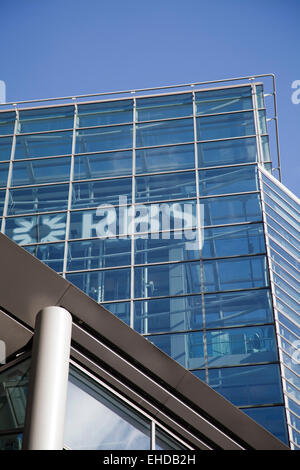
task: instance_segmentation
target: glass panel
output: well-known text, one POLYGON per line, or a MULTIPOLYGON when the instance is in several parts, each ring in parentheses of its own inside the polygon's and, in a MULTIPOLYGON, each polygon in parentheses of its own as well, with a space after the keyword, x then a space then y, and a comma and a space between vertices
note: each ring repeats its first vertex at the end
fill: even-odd
POLYGON ((117 101, 105 102, 100 103, 78 104, 78 113, 79 127, 85 127, 100 126, 104 125, 128 123, 133 121, 133 100, 121 100, 117 101))
MULTIPOLYGON (((274 274, 275 272, 274 281, 279 285, 281 285, 281 278, 280 280, 279 275, 284 281, 288 283, 289 288, 293 288, 297 292, 299 288, 299 280, 296 279, 292 276, 283 268, 281 266, 274 262, 271 263, 271 267, 274 274)), ((297 295, 293 290, 292 293, 294 296, 297 295)), ((286 291, 287 290, 285 286, 283 284, 283 289, 284 287, 286 291)))
POLYGON ((256 166, 251 165, 247 166, 226 168, 205 170, 199 171, 199 188, 200 196, 204 196, 213 195, 235 193, 239 192, 258 191, 257 170, 256 166))
POLYGON ((179 331, 198 329, 203 327, 202 308, 202 300, 200 295, 195 296, 155 299, 134 302, 134 328, 139 332, 144 334, 153 333, 179 331))
POLYGON ((218 227, 204 230, 204 244, 202 250, 202 258, 215 257, 231 256, 238 255, 260 253, 265 252, 265 247, 263 225, 261 224, 251 224, 249 225, 241 225, 222 227, 218 227))
POLYGON ((5 234, 14 241, 19 244, 27 244, 41 242, 43 243, 59 241, 65 239, 66 221, 66 214, 62 213, 63 214, 47 214, 39 216, 10 218, 6 219, 5 234))
POLYGON ((130 298, 130 269, 115 269, 113 270, 97 271, 82 273, 67 274, 67 279, 92 298, 99 303, 105 301, 112 301, 126 299, 130 298))
MULTIPOLYGON (((282 210, 278 204, 276 204, 276 210, 271 209, 269 206, 266 206, 266 211, 268 215, 269 215, 283 227, 286 232, 290 233, 297 239, 299 231, 300 231, 300 222, 298 222, 293 218, 286 213, 286 211, 282 210)), ((268 202, 268 196, 265 196, 265 202, 268 202)), ((274 203, 272 203, 273 205, 274 207, 274 203)), ((297 244, 294 246, 298 246, 297 244)))
POLYGON ((73 128, 74 118, 74 106, 67 106, 63 107, 50 107, 45 109, 41 108, 39 109, 23 110, 19 111, 18 133, 27 133, 45 131, 58 130, 65 129, 69 129, 73 128))
POLYGON ((282 406, 277 406, 275 407, 268 407, 256 408, 242 409, 242 411, 256 421, 273 434, 280 440, 288 445, 288 439, 286 425, 285 408, 282 406))
POLYGON ((202 199, 201 202, 202 209, 204 212, 204 226, 214 225, 229 224, 243 222, 258 221, 262 221, 262 214, 260 200, 260 196, 257 194, 247 194, 245 195, 230 196, 202 199))
POLYGON ((21 450, 22 448, 22 434, 20 433, 18 434, 17 434, 0 435, 0 450, 21 450))
POLYGON ((176 440, 170 435, 166 432, 165 432, 156 425, 155 430, 155 450, 176 450, 183 449, 181 450, 187 449, 184 445, 180 443, 176 440))
MULTIPOLYGON (((284 210, 283 215, 283 217, 287 216, 290 217, 293 222, 296 221, 300 223, 300 215, 298 211, 288 202, 283 197, 272 190, 265 184, 263 186, 264 197, 267 203, 272 207, 280 207, 284 210)), ((286 219, 289 220, 289 218, 286 219)))
POLYGON ((112 267, 126 265, 130 265, 131 261, 131 239, 110 239, 95 239, 87 241, 82 241, 70 242, 68 245, 68 255, 67 270, 71 271, 76 270, 112 267))
POLYGON ((275 284, 285 291, 286 294, 293 300, 295 305, 299 307, 294 310, 299 311, 300 304, 299 289, 298 283, 295 283, 295 280, 287 278, 288 282, 280 278, 277 274, 273 272, 273 280, 275 284), (295 284, 295 288, 290 284, 294 283, 295 284))
POLYGON ((71 158, 57 158, 53 159, 49 159, 35 160, 20 162, 14 162, 12 176, 12 186, 16 186, 37 184, 54 182, 65 181, 69 180, 71 158))
POLYGON ((72 153, 72 131, 63 131, 63 132, 40 134, 35 134, 23 136, 24 135, 17 135, 16 140, 15 159, 17 159, 52 156, 58 156, 72 153))
POLYGON ((69 380, 64 443, 73 450, 90 450, 94 449, 101 450, 117 450, 115 449, 127 450, 150 449, 150 420, 146 418, 137 411, 122 400, 114 395, 99 384, 73 368, 71 367, 69 380))
POLYGON ((175 238, 178 233, 174 232, 170 233, 158 234, 158 239, 147 238, 149 239, 139 238, 135 238, 135 264, 144 264, 171 261, 193 260, 194 259, 200 258, 200 249, 188 249, 190 248, 188 240, 192 240, 196 239, 196 233, 185 231, 184 235, 179 232, 180 239, 175 238), (162 238, 162 235, 169 235, 171 236, 167 239, 162 238))
POLYGON ((136 125, 136 146, 139 147, 155 146, 188 142, 194 142, 194 136, 193 119, 183 119, 181 120, 175 120, 141 124, 136 125))
MULTIPOLYGON (((269 404, 282 403, 283 399, 282 392, 280 370, 278 364, 270 364, 268 365, 248 366, 217 369, 208 369, 209 382, 209 386, 237 406, 269 404)), ((192 371, 197 377, 199 371, 192 371)), ((202 374, 199 375, 201 379, 202 374)))
POLYGON ((141 121, 156 120, 180 117, 193 116, 192 93, 186 93, 184 94, 177 94, 165 96, 161 96, 145 98, 138 98, 136 101, 137 121, 141 121))
POLYGON ((127 324, 129 327, 130 325, 130 302, 120 302, 116 303, 106 303, 101 305, 108 310, 121 320, 127 324))
POLYGON ((77 131, 76 144, 76 153, 85 153, 111 150, 115 150, 132 148, 132 125, 121 125, 121 126, 86 129, 77 131))
POLYGON ((263 108, 265 107, 264 100, 263 86, 261 85, 256 85, 256 90, 257 104, 258 108, 263 108))
POLYGON ((298 339, 299 338, 300 340, 300 322, 299 325, 298 325, 291 321, 284 315, 282 315, 279 311, 278 314, 278 320, 279 328, 283 328, 284 327, 282 326, 287 327, 283 329, 286 330, 286 328, 296 335, 298 339))
POLYGON ((136 151, 136 173, 146 173, 168 171, 174 170, 193 169, 195 165, 194 145, 188 145, 172 146, 139 150, 136 151))
MULTIPOLYGON (((277 360, 277 350, 275 334, 273 326, 262 326, 260 327, 250 327, 211 331, 206 332, 207 348, 207 359, 208 367, 214 367, 231 366, 239 364, 248 364, 262 362, 272 362, 277 360)), ((204 350, 204 340, 202 332, 191 332, 187 333, 180 333, 148 336, 147 339, 161 349, 186 368, 193 369, 199 368, 205 366, 204 350)))
MULTIPOLYGON (((287 379, 289 382, 295 386, 300 390, 300 376, 298 376, 293 372, 291 370, 284 366, 283 368, 284 372, 283 377, 287 379)), ((299 428, 300 430, 300 427, 299 428)))
POLYGON ((212 166, 254 162, 257 161, 257 152, 256 137, 245 138, 202 143, 197 145, 198 151, 198 164, 199 168, 212 166))
POLYGON ((110 177, 114 176, 129 175, 132 171, 132 151, 124 151, 122 152, 115 152, 91 155, 77 156, 74 159, 74 180, 110 177))
MULTIPOLYGON (((265 162, 271 162, 270 148, 269 141, 269 136, 262 136, 261 138, 260 136, 261 141, 262 153, 262 161, 265 162)), ((270 171, 272 170, 272 166, 271 165, 270 171)))
POLYGON ((4 215, 3 214, 3 212, 5 200, 6 191, 4 190, 0 190, 0 216, 4 215))
POLYGON ((206 140, 212 140, 235 137, 238 137, 250 135, 255 135, 255 130, 253 112, 246 112, 205 117, 201 117, 197 118, 197 141, 206 140))
POLYGON ((270 178, 264 174, 262 174, 262 179, 265 184, 264 185, 264 191, 268 193, 271 197, 275 196, 275 193, 281 197, 287 203, 296 210, 296 211, 299 215, 300 210, 300 206, 298 201, 297 199, 290 196, 291 193, 285 188, 287 190, 283 190, 282 186, 279 186, 279 182, 270 177, 270 178))
POLYGON ((264 287, 268 285, 268 272, 266 262, 266 257, 262 256, 258 256, 254 257, 250 257, 226 259, 207 261, 203 262, 204 270, 203 274, 204 282, 204 289, 206 292, 215 291, 230 290, 251 288, 260 287, 264 287))
POLYGON ((222 327, 263 323, 270 323, 274 321, 271 299, 271 295, 269 290, 255 290, 251 291, 242 291, 233 293, 207 294, 204 297, 204 303, 206 323, 206 328, 218 327, 222 327))
POLYGON ((30 253, 35 256, 42 261, 51 268, 58 272, 63 272, 64 248, 64 243, 56 243, 58 244, 38 245, 28 246, 24 248, 30 253))
MULTIPOLYGON (((119 204, 121 196, 127 198, 126 203, 130 203, 132 196, 132 182, 131 178, 120 178, 122 179, 108 180, 104 180, 92 182, 73 183, 72 202, 72 208, 97 207, 100 205, 115 204, 119 204)), ((124 204, 124 201, 120 203, 124 204)))
POLYGON ((145 297, 166 296, 179 295, 187 293, 198 293, 201 291, 200 274, 200 261, 194 262, 173 264, 142 267, 135 267, 135 297, 145 297))
POLYGON ((1 138, 0 139, 0 161, 3 161, 10 160, 11 156, 12 139, 14 138, 10 137, 3 137, 1 138))
POLYGON ((52 185, 50 186, 43 186, 28 188, 10 190, 8 212, 9 215, 14 215, 23 213, 40 212, 60 210, 67 209, 68 201, 69 185, 52 185))
POLYGON ((7 369, 0 374, 0 431, 17 428, 24 426, 26 406, 26 401, 29 378, 29 372, 30 364, 28 360, 7 369))
POLYGON ((300 263, 295 260, 294 265, 296 266, 294 266, 289 262, 287 261, 292 261, 293 263, 293 258, 290 257, 287 253, 282 250, 280 251, 284 254, 284 258, 278 254, 272 249, 271 248, 270 254, 271 252, 272 266, 276 265, 280 266, 288 273, 300 282, 300 263))
POLYGON ((218 113, 242 110, 253 108, 252 101, 252 91, 250 86, 246 86, 244 87, 226 88, 218 90, 204 91, 197 92, 195 95, 196 107, 196 111, 197 115, 218 113))
POLYGON ((144 417, 134 409, 107 390, 102 386, 73 368, 70 371, 68 390, 66 418, 64 443, 73 450, 93 450, 127 450, 150 449, 150 420, 144 417))
POLYGON ((188 172, 184 173, 179 173, 149 176, 136 178, 136 202, 144 202, 175 199, 182 199, 196 196, 195 172, 188 172))
POLYGON ((264 110, 260 110, 259 112, 258 110, 259 119, 259 123, 260 133, 262 134, 266 134, 268 133, 268 129, 266 119, 266 111, 264 110))
POLYGON ((1 112, 0 115, 0 135, 5 135, 12 134, 14 133, 14 129, 16 114, 15 112, 1 112))
MULTIPOLYGON (((276 231, 269 225, 268 224, 267 230, 269 242, 272 248, 275 239, 277 243, 280 243, 281 248, 293 255, 293 258, 296 259, 300 257, 300 250, 297 250, 294 245, 290 241, 285 238, 286 237, 286 233, 282 230, 280 231, 282 232, 284 236, 281 236, 278 232, 279 227, 278 226, 276 231)), ((277 249, 276 247, 279 245, 275 245, 275 249, 277 249)), ((295 262, 298 263, 297 261, 295 262)))
POLYGON ((2 186, 6 187, 7 185, 7 180, 9 167, 9 163, 2 163, 4 164, 0 164, 0 186, 2 186))

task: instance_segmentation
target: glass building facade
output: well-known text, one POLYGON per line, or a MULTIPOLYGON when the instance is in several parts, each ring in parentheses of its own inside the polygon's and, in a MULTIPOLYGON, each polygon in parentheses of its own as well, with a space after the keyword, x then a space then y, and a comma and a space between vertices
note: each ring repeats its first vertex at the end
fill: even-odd
POLYGON ((267 114, 262 83, 252 83, 205 90, 191 89, 187 91, 65 105, 17 109, 0 112, 0 195, 2 232, 78 287, 268 429, 280 439, 294 448, 300 448, 300 369, 297 353, 300 344, 299 323, 299 200, 272 176, 267 114))

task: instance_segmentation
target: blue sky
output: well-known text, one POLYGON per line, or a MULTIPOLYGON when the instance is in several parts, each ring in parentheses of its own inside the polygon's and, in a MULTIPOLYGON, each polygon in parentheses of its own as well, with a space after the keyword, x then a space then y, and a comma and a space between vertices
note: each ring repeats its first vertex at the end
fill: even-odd
POLYGON ((300 104, 292 104, 292 81, 300 80, 299 38, 300 0, 148 0, 79 0, 1 0, 0 11, 0 42, 1 46, 0 79, 7 83, 7 101, 21 100, 159 86, 219 79, 265 73, 275 73, 277 77, 279 128, 283 182, 300 197, 300 104))

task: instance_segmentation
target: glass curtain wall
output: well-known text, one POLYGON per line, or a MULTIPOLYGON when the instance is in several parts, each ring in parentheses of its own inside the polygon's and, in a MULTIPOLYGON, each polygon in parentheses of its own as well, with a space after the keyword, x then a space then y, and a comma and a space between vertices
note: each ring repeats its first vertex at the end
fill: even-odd
POLYGON ((103 305, 125 322, 232 401, 286 442, 287 438, 271 295, 258 173, 258 164, 271 168, 263 90, 261 84, 254 84, 204 91, 197 91, 19 111, 0 114, 0 136, 2 227, 3 232, 103 305), (247 378, 257 385, 246 397, 242 389, 247 378), (270 386, 274 392, 266 393, 270 386))

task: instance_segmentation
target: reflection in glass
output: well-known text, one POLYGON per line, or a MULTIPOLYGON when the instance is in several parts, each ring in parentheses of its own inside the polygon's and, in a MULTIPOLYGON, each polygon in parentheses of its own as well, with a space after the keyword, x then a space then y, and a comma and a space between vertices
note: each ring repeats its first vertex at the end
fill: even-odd
POLYGON ((12 134, 14 133, 14 129, 16 114, 13 110, 9 112, 1 112, 0 115, 0 136, 3 135, 7 135, 12 134))
POLYGON ((137 119, 139 122, 143 121, 164 119, 191 116, 193 115, 192 93, 186 93, 184 94, 179 94, 164 96, 157 96, 145 98, 137 98, 136 103, 136 109, 137 119))
POLYGON ((245 194, 243 195, 229 196, 201 199, 200 203, 204 212, 204 224, 205 226, 226 224, 231 223, 258 221, 262 221, 262 212, 259 194, 245 194))
POLYGON ((15 159, 21 159, 38 157, 55 156, 66 155, 72 153, 72 131, 64 131, 60 132, 53 132, 45 134, 19 135, 16 138, 15 159))
POLYGON ((120 152, 102 153, 89 155, 75 156, 74 161, 74 180, 85 179, 91 179, 127 175, 131 174, 132 170, 132 151, 122 151, 120 152))
POLYGON ((70 448, 74 450, 118 450, 116 449, 127 450, 150 449, 150 421, 110 392, 102 386, 73 368, 71 368, 69 378, 65 432, 64 443, 70 448))
POLYGON ((25 133, 49 131, 73 128, 74 116, 74 106, 56 106, 52 107, 37 109, 20 110, 19 112, 18 133, 25 133))
POLYGON ((11 156, 12 139, 14 139, 11 137, 1 137, 0 140, 0 161, 6 161, 10 160, 11 156))
POLYGON ((145 202, 174 199, 182 199, 196 196, 195 172, 186 172, 184 173, 179 173, 138 177, 136 179, 136 202, 145 202))
POLYGON ((177 119, 179 120, 164 121, 151 123, 139 124, 136 125, 136 146, 139 147, 155 146, 188 142, 193 142, 194 138, 193 119, 177 119))
POLYGON ((70 157, 63 158, 30 160, 22 162, 14 162, 12 176, 12 186, 30 185, 54 182, 67 181, 69 180, 70 166, 70 157))
POLYGON ((251 86, 246 86, 231 88, 226 88, 218 90, 204 91, 197 92, 195 95, 196 107, 196 115, 219 113, 249 109, 253 109, 252 98, 252 93, 251 86))
POLYGON ((132 122, 133 118, 133 100, 120 100, 116 101, 97 103, 78 104, 78 127, 87 127, 127 123, 132 122))
POLYGON ((244 163, 248 163, 257 161, 257 145, 255 137, 248 137, 250 138, 245 138, 229 140, 224 140, 213 142, 205 142, 197 145, 198 151, 198 164, 199 168, 204 167, 244 163))
POLYGON ((38 245, 34 245, 26 246, 25 249, 44 263, 56 271, 61 272, 63 271, 64 249, 64 243, 54 243, 52 244, 38 245))
POLYGON ((171 146, 156 148, 142 149, 136 150, 136 174, 145 173, 168 171, 176 170, 193 169, 195 166, 194 144, 185 144, 187 145, 171 146))
POLYGON ((9 196, 8 213, 10 215, 14 215, 23 213, 40 212, 60 210, 67 209, 68 203, 69 186, 61 184, 60 185, 38 186, 29 188, 15 189, 10 190, 9 196))
POLYGON ((246 408, 241 410, 260 424, 279 439, 288 445, 288 439, 286 426, 286 422, 285 409, 283 405, 274 407, 250 408, 246 408))
POLYGON ((69 274, 66 277, 68 280, 92 298, 99 303, 105 301, 112 301, 126 299, 130 298, 130 269, 115 269, 113 270, 95 271, 89 272, 69 274))
POLYGON ((252 111, 250 112, 245 112, 233 114, 228 114, 204 117, 197 117, 197 141, 206 140, 212 140, 225 138, 238 137, 250 135, 255 135, 254 117, 252 111))
POLYGON ((101 205, 114 204, 118 205, 120 196, 127 197, 127 203, 131 203, 132 193, 132 182, 131 178, 120 178, 120 179, 96 181, 77 183, 73 183, 72 190, 73 188, 72 197, 72 209, 94 207, 96 208, 101 205))
POLYGON ((126 149, 132 148, 132 125, 119 125, 121 126, 108 127, 104 127, 89 129, 78 130, 76 140, 76 153, 85 153, 102 151, 126 149))
POLYGON ((253 165, 248 166, 240 166, 227 168, 203 170, 199 171, 199 186, 200 196, 216 195, 252 191, 258 191, 257 167, 253 165))
POLYGON ((0 186, 7 186, 7 180, 9 165, 9 163, 1 163, 0 166, 0 186))

